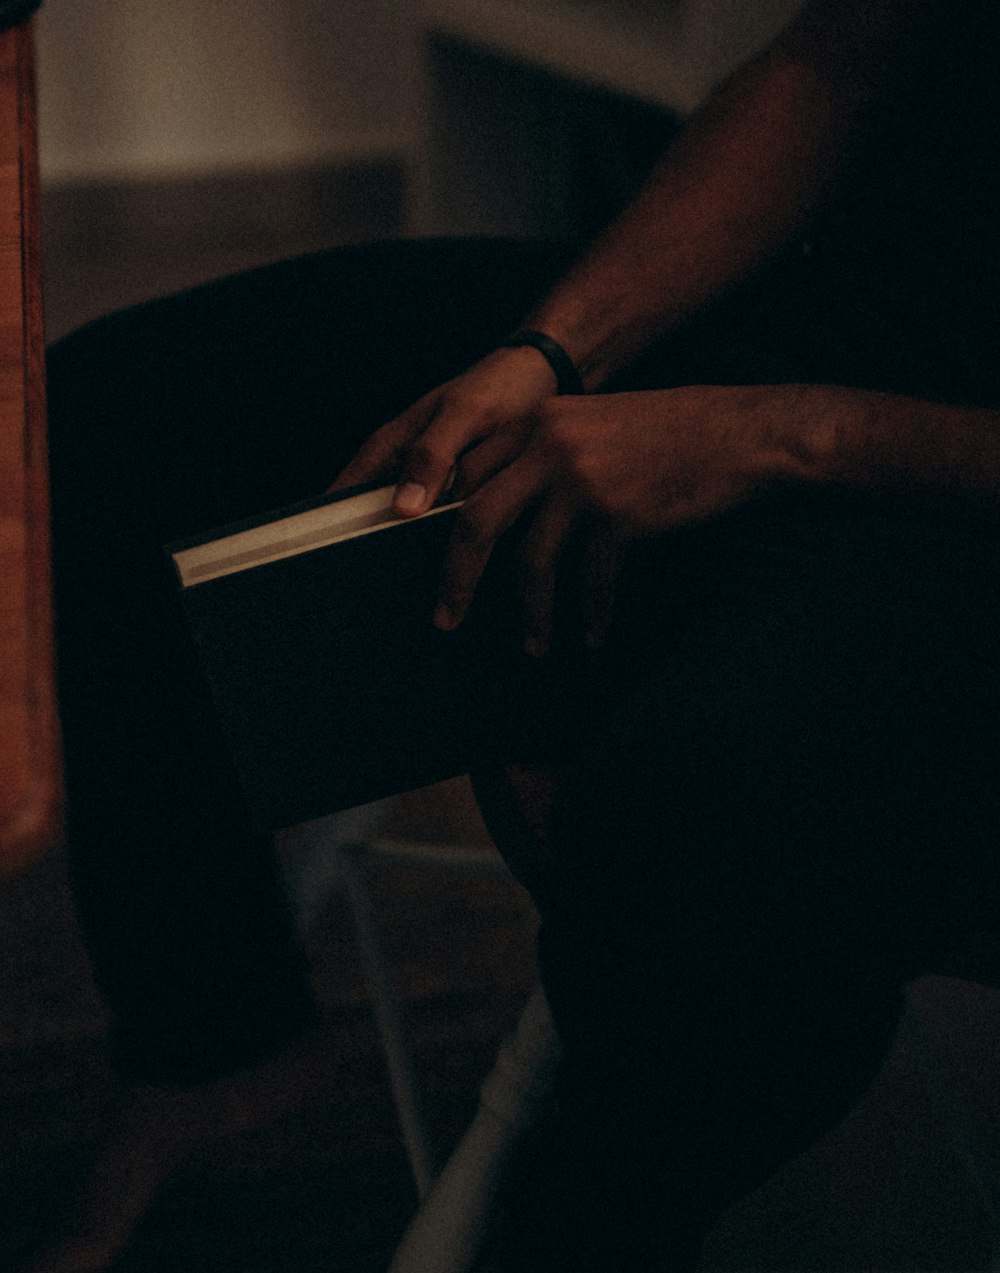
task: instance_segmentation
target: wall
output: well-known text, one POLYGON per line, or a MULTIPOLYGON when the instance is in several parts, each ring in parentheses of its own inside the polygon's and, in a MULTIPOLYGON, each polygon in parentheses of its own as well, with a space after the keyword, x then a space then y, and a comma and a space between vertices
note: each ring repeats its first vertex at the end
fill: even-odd
POLYGON ((155 176, 302 165, 391 150, 397 146, 407 113, 399 85, 407 83, 407 30, 412 0, 133 0, 47 0, 37 19, 42 171, 47 182, 155 176))

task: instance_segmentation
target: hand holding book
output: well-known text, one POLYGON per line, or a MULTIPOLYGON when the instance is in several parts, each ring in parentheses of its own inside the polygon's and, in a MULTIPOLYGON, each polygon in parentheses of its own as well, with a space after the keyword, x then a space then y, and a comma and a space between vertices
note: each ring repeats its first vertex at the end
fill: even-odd
POLYGON ((531 418, 536 408, 556 391, 554 374, 537 351, 530 349, 498 349, 452 380, 425 395, 395 419, 378 429, 331 485, 332 492, 398 475, 395 509, 400 516, 420 515, 437 502, 449 484, 460 498, 468 497, 520 452, 531 431, 531 418))
POLYGON ((559 642, 560 656, 540 662, 523 657, 517 621, 515 557, 507 543, 494 555, 460 629, 444 634, 429 622, 436 585, 459 505, 446 502, 413 519, 393 514, 393 485, 329 495, 167 546, 181 586, 180 595, 253 821, 260 830, 272 830, 495 764, 511 752, 558 746, 560 731, 575 729, 568 715, 589 700, 577 688, 590 666, 578 641, 559 642))
POLYGON ((497 404, 484 393, 494 378, 499 389, 509 387, 510 370, 502 360, 515 351, 500 351, 466 373, 475 395, 461 376, 388 425, 348 469, 348 475, 388 455, 404 468, 393 506, 401 512, 412 486, 439 491, 447 465, 458 464, 458 489, 467 497, 457 517, 441 573, 435 624, 446 632, 461 625, 498 539, 519 523, 520 598, 527 653, 542 654, 550 648, 559 567, 573 545, 584 539, 579 582, 587 645, 599 646, 610 623, 623 542, 712 517, 781 486, 828 481, 830 431, 868 409, 858 393, 824 386, 778 385, 693 386, 625 393, 538 397, 525 415, 505 421, 497 404), (468 460, 455 447, 468 438, 468 460))
MULTIPOLYGON (((453 631, 462 623, 497 539, 525 516, 530 522, 521 541, 519 597, 526 651, 534 656, 546 653, 551 645, 557 570, 565 548, 583 518, 581 501, 562 480, 556 456, 545 447, 541 412, 558 387, 552 367, 535 347, 499 348, 456 378, 428 394, 374 434, 329 489, 337 492, 358 483, 398 476, 393 508, 401 516, 418 516, 433 506, 450 482, 453 496, 466 501, 443 559, 434 623, 441 631, 453 631)), ((609 623, 619 554, 610 534, 587 531, 592 545, 585 553, 581 597, 589 644, 598 645, 609 623)))

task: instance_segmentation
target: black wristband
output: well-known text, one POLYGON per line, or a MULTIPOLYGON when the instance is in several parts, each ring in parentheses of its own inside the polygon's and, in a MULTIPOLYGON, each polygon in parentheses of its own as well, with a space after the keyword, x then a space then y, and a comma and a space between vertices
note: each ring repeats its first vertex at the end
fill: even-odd
POLYGON ((529 346, 538 350, 548 362, 556 377, 557 383, 557 393, 561 395, 583 395, 586 391, 580 374, 569 355, 557 341, 542 332, 531 330, 519 330, 502 342, 500 348, 511 348, 529 346))

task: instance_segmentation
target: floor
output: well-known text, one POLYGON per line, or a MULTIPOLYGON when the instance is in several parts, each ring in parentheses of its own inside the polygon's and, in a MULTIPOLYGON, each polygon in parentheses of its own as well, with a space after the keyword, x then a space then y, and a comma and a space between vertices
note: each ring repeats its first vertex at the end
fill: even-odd
MULTIPOLYGON (((340 1273, 374 1273, 383 1268, 415 1202, 343 900, 320 897, 308 944, 319 999, 338 1039, 327 1082, 308 1106, 270 1126, 209 1147, 175 1175, 116 1268, 116 1273, 340 1273)), ((872 1092, 848 1120, 820 1145, 730 1212, 707 1244, 702 1273, 969 1273, 990 1267, 983 1212, 928 1086, 907 1027, 872 1092)), ((398 172, 361 170, 135 189, 49 192, 46 205, 48 323, 53 338, 101 312, 236 268, 337 242, 398 232, 401 195, 398 172)), ((115 1087, 106 1052, 106 1021, 75 925, 62 855, 58 852, 0 889, 0 1268, 9 1268, 18 1249, 45 1233, 74 1174, 85 1161, 115 1087)), ((532 911, 516 884, 489 876, 441 877, 435 870, 382 864, 371 869, 375 902, 400 987, 434 1139, 446 1151, 470 1115, 479 1081, 533 981, 532 911)), ((909 1022, 925 1021, 949 1075, 972 1102, 973 1122, 992 1152, 1000 1142, 1000 1010, 997 993, 957 980, 929 979, 913 989, 909 1022)), ((488 847, 466 786, 460 781, 398 802, 387 815, 394 834, 488 847)))

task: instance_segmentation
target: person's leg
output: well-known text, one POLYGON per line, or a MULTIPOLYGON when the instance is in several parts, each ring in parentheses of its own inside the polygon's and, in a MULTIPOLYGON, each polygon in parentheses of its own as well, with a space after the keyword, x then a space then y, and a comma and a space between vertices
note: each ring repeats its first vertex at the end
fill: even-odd
POLYGON ((58 659, 68 804, 68 854, 76 900, 97 981, 113 1015, 115 1060, 125 1080, 143 1086, 143 1117, 151 1125, 150 1092, 204 1092, 250 1065, 266 1063, 302 1037, 316 1017, 306 965, 287 914, 271 844, 252 832, 217 730, 161 547, 172 540, 324 490, 367 433, 486 350, 516 324, 561 262, 543 247, 466 240, 454 243, 404 243, 345 249, 271 267, 101 320, 58 344, 49 357, 50 434, 58 659))
MULTIPOLYGON (((609 657, 617 663, 587 745, 559 789, 548 841, 556 848, 539 883, 541 973, 565 1056, 556 1109, 526 1145, 483 1272, 519 1269, 693 1270, 705 1231, 720 1211, 830 1129, 858 1100, 884 1060, 907 980, 934 967, 935 951, 995 911, 1000 895, 993 845, 1000 806, 992 765, 1000 735, 997 543, 974 533, 895 520, 866 502, 829 493, 790 498, 670 535, 636 552, 634 582, 609 657)), ((798 288, 792 261, 712 313, 623 379, 622 387, 815 380, 905 391, 913 368, 886 364, 873 332, 832 330, 798 288)))
POLYGON ((1000 732, 996 546, 973 535, 895 523, 830 498, 740 514, 659 542, 644 576, 656 586, 661 639, 651 662, 560 790, 551 827, 565 862, 546 883, 540 944, 542 978, 566 1058, 556 1114, 539 1131, 510 1201, 514 1218, 483 1268, 693 1270, 704 1230, 722 1210, 844 1117, 877 1071, 896 1025, 902 984, 933 965, 935 951, 999 900, 993 847, 1000 805, 993 769, 1000 732))
POLYGON ((385 244, 286 263, 100 321, 51 351, 49 376, 53 522, 61 703, 69 805, 69 849, 81 911, 98 977, 115 1013, 121 1063, 138 1077, 181 1083, 210 1076, 267 1052, 308 1014, 301 963, 289 940, 269 845, 254 840, 216 728, 161 546, 171 540, 323 490, 368 432, 483 351, 515 322, 555 264, 543 251, 512 244, 385 244))

